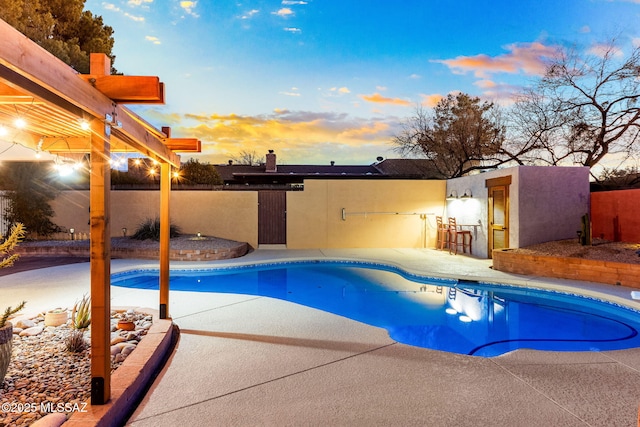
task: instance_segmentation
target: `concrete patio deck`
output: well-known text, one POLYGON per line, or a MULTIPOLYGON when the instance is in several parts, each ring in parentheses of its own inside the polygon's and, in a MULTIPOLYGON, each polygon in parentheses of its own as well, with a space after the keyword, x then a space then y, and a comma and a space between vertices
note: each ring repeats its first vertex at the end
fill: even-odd
MULTIPOLYGON (((566 353, 521 350, 494 358, 464 356, 408 346, 392 341, 384 330, 324 312, 274 299, 243 295, 194 293, 171 291, 170 314, 181 331, 179 342, 164 369, 126 424, 132 426, 212 425, 313 425, 548 426, 637 426, 640 397, 640 349, 604 352, 566 353)), ((600 295, 631 306, 640 307, 640 302, 631 300, 628 288, 506 274, 489 269, 492 262, 433 250, 373 249, 369 250, 259 250, 239 259, 204 263, 171 262, 172 268, 232 265, 287 259, 349 259, 375 261, 399 266, 411 272, 439 276, 579 290, 592 295, 600 295)), ((68 304, 89 290, 89 269, 86 263, 20 272, 0 278, 0 301, 28 299, 30 311, 68 304)), ((157 307, 159 292, 112 287, 112 306, 157 307)), ((140 267, 157 267, 155 262, 130 260, 113 260, 112 273, 140 267)))

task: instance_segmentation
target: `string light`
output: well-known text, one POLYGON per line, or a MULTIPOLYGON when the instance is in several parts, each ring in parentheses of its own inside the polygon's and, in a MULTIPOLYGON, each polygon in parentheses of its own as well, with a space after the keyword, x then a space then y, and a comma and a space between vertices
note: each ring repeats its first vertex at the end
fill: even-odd
POLYGON ((0 126, 0 137, 5 136, 8 134, 8 131, 6 127, 1 125, 0 126))
POLYGON ((88 121, 85 119, 81 119, 79 125, 82 130, 86 130, 85 131, 90 129, 90 125, 88 121))
POLYGON ((14 124, 16 128, 21 129, 25 128, 27 124, 25 120, 22 118, 18 118, 14 120, 14 124))

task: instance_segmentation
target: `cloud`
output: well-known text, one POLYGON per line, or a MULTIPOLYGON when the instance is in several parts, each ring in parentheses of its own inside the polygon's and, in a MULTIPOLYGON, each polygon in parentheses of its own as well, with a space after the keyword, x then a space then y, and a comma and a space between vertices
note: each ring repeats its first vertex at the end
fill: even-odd
POLYGON ((272 14, 277 15, 281 17, 286 18, 294 15, 294 12, 289 8, 282 8, 275 12, 272 12, 272 14))
POLYGON ((154 36, 145 36, 145 40, 152 42, 154 44, 161 44, 161 43, 160 39, 154 36))
POLYGON ((590 26, 586 25, 585 25, 579 29, 579 32, 582 33, 590 33, 591 31, 591 30, 590 26))
POLYGON ((444 96, 440 94, 421 94, 422 99, 421 104, 422 105, 426 107, 432 108, 436 106, 439 101, 444 98, 444 96))
POLYGON ((301 33, 302 30, 298 28, 292 27, 285 27, 284 30, 285 31, 293 33, 301 33))
POLYGON ((483 98, 501 105, 509 105, 515 102, 517 95, 523 89, 520 87, 504 83, 499 83, 489 80, 483 79, 485 80, 479 80, 473 84, 481 89, 482 89, 482 98, 483 98))
POLYGON ((378 93, 375 93, 371 95, 359 95, 363 100, 374 103, 390 104, 394 105, 405 106, 411 105, 411 102, 398 98, 391 98, 382 96, 378 93))
POLYGON ((127 3, 128 6, 133 7, 144 6, 147 4, 153 3, 153 0, 128 0, 127 3))
POLYGON ((105 10, 107 10, 117 12, 121 12, 121 9, 115 5, 111 3, 103 3, 102 5, 105 10))
POLYGON ((130 13, 125 12, 124 15, 126 17, 136 22, 144 22, 145 20, 145 18, 141 16, 137 16, 129 14, 130 13))
POLYGON ((610 44, 602 43, 600 44, 594 44, 589 48, 588 53, 602 58, 608 55, 620 58, 624 56, 623 50, 619 48, 610 44))
POLYGON ((416 73, 412 74, 408 77, 411 79, 420 79, 421 77, 421 75, 415 74, 416 73))
POLYGON ((190 1, 186 0, 184 1, 180 1, 179 5, 182 10, 188 15, 190 15, 196 18, 200 16, 194 10, 197 6, 197 1, 190 1))
POLYGON ((376 86, 376 90, 380 91, 384 91, 388 90, 388 88, 384 86, 376 86))
POLYGON ((545 68, 545 58, 549 58, 558 54, 558 47, 548 46, 538 42, 529 43, 513 44, 506 46, 508 53, 493 57, 483 54, 472 56, 459 56, 453 59, 439 60, 431 61, 446 65, 455 72, 463 74, 469 72, 473 72, 475 76, 482 78, 486 78, 493 73, 507 73, 514 74, 523 73, 527 75, 540 75, 544 74, 545 68))
MULTIPOLYGON (((103 3, 102 5, 104 9, 109 11, 123 14, 127 18, 132 20, 136 22, 145 22, 145 17, 133 15, 127 12, 125 12, 117 6, 111 3, 103 3)), ((139 5, 143 1, 147 2, 151 2, 153 0, 138 0, 133 2, 129 2, 129 4, 135 6, 139 5)))
POLYGON ((394 117, 370 119, 351 117, 348 114, 329 112, 292 111, 284 109, 279 109, 270 114, 253 116, 206 114, 195 114, 158 116, 158 109, 154 114, 161 122, 171 126, 173 135, 197 138, 203 142, 202 160, 222 164, 242 150, 256 151, 258 153, 266 153, 268 149, 274 149, 278 155, 278 161, 283 164, 328 164, 330 160, 352 164, 369 164, 374 162, 377 156, 392 156, 391 138, 401 128, 401 120, 394 117))
POLYGON ((241 19, 251 19, 252 17, 260 12, 258 9, 253 9, 241 16, 241 19))
POLYGON ((287 96, 298 97, 302 95, 298 92, 298 88, 296 87, 292 87, 289 91, 279 92, 279 94, 285 95, 287 96))
POLYGON ((283 0, 281 4, 284 5, 305 5, 309 3, 305 1, 299 1, 283 0))
POLYGON ((334 87, 329 90, 332 92, 336 92, 340 94, 348 94, 352 92, 346 87, 344 87, 336 88, 338 87, 334 87))

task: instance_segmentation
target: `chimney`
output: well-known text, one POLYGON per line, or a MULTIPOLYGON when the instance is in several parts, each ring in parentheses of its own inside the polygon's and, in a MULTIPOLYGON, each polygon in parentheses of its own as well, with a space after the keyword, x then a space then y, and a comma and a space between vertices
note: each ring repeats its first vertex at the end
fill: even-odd
POLYGON ((277 172, 276 157, 276 153, 275 155, 274 150, 268 150, 268 154, 266 156, 266 165, 265 172, 277 172))
POLYGON ((233 161, 231 158, 229 161, 228 159, 228 164, 229 166, 233 165, 233 161))
POLYGON ((335 161, 331 160, 333 161, 330 161, 330 165, 333 166, 335 165, 335 161))

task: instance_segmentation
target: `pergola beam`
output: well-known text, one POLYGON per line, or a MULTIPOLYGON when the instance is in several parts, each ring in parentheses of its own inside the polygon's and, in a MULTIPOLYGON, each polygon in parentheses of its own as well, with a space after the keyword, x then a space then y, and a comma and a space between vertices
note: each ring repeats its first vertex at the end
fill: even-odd
POLYGON ((130 104, 164 104, 165 100, 164 95, 164 84, 160 82, 158 77, 154 76, 135 76, 113 75, 102 76, 86 75, 81 75, 80 77, 115 102, 130 104))
POLYGON ((5 79, 13 87, 48 102, 81 118, 104 120, 108 117, 114 117, 122 123, 122 128, 113 131, 116 137, 122 135, 125 142, 135 141, 137 146, 144 149, 152 157, 178 167, 180 162, 179 157, 163 144, 160 136, 144 129, 131 118, 134 114, 124 107, 119 105, 88 83, 82 80, 74 70, 36 44, 5 22, 0 19, 0 78, 5 79))

